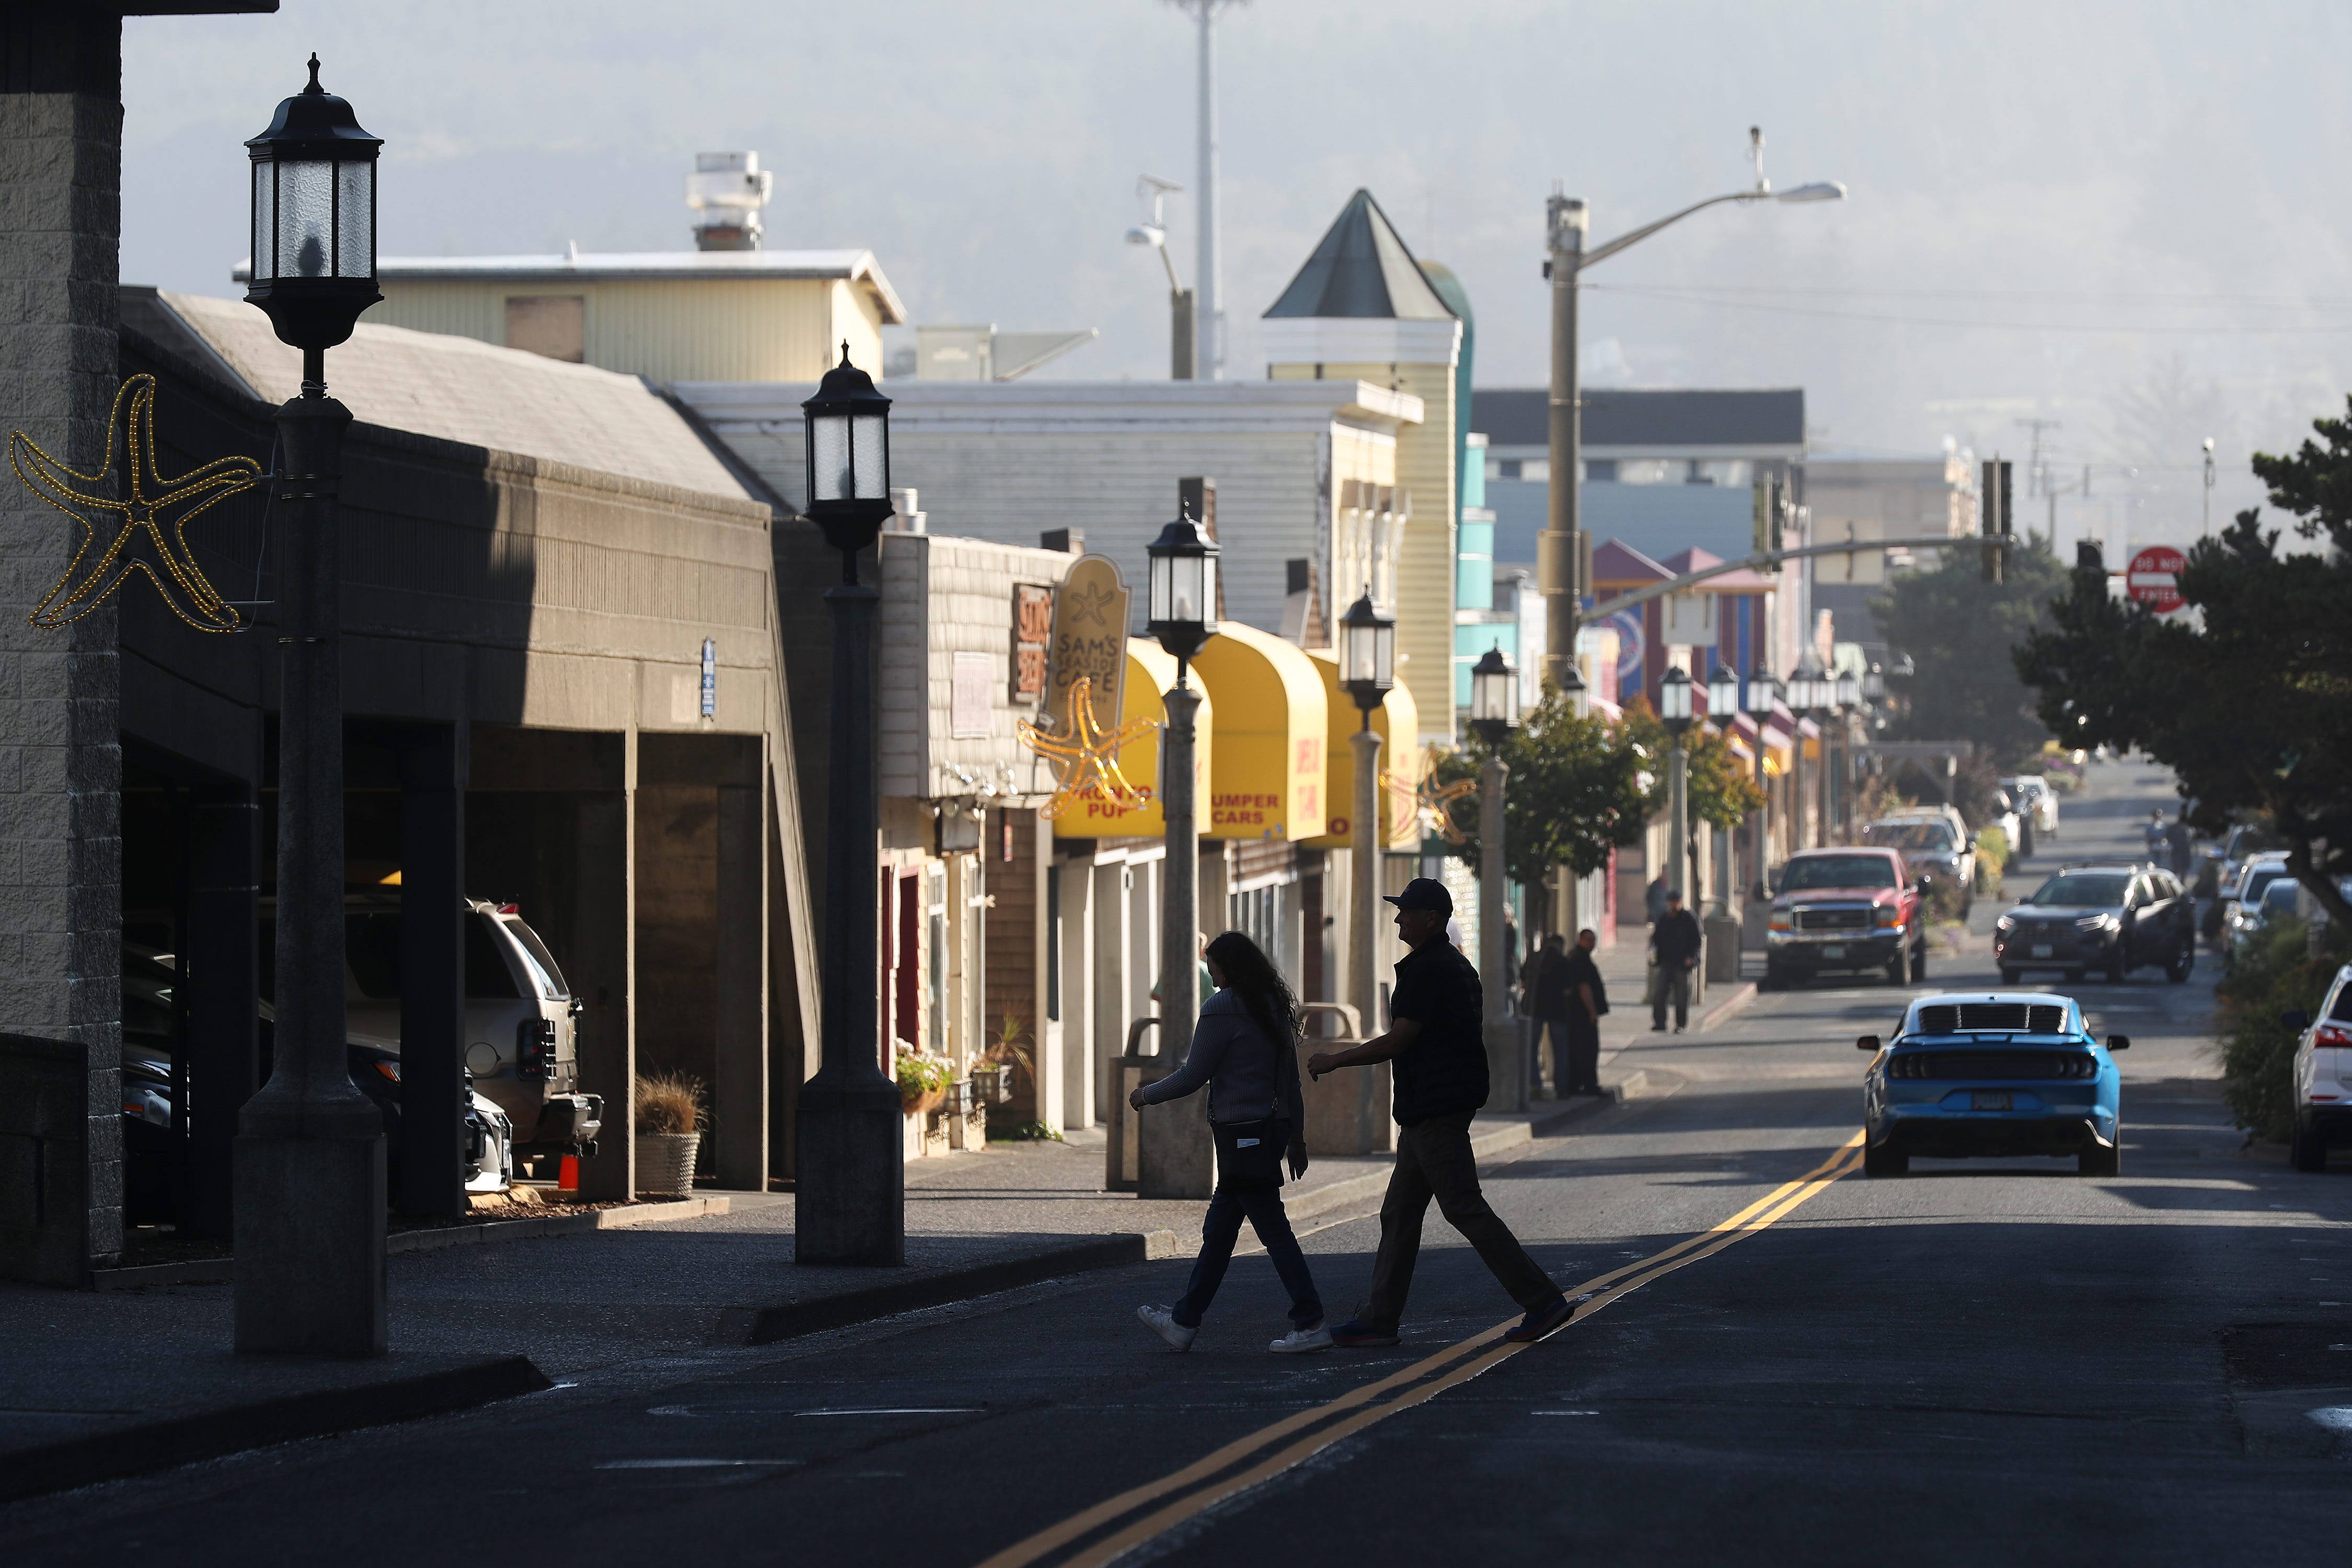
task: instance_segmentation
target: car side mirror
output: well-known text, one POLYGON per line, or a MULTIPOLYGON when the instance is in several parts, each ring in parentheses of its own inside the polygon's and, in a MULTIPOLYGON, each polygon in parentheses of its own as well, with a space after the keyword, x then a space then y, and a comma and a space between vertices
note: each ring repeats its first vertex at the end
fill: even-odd
POLYGON ((2105 1047, 2111 1052, 2127 1049, 2130 1044, 2129 1037, 2122 1035, 2111 1035, 2106 1037, 2105 1047))
POLYGON ((1859 1037, 1857 1042, 1858 1048, 1866 1051, 1875 1052, 1881 1049, 1881 1040, 1879 1036, 1873 1034, 1866 1034, 1859 1037))
POLYGON ((2286 1029, 2298 1033, 2309 1026, 2310 1019, 2308 1014, 2299 1009, 2291 1009, 2280 1013, 2280 1024, 2286 1029))
POLYGON ((1968 836, 1966 842, 1966 849, 1974 850, 1979 847, 1979 837, 1977 834, 1972 833, 1968 836))

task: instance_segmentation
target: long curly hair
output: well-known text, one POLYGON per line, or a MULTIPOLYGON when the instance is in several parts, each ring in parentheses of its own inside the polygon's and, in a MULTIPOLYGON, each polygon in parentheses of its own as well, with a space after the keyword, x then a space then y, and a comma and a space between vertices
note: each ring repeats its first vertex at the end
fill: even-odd
POLYGON ((1209 943, 1205 952, 1226 980, 1227 987, 1236 993, 1249 1016, 1278 1044, 1292 1045, 1297 1040, 1300 1012, 1296 995, 1269 958, 1249 935, 1235 929, 1223 932, 1209 943))

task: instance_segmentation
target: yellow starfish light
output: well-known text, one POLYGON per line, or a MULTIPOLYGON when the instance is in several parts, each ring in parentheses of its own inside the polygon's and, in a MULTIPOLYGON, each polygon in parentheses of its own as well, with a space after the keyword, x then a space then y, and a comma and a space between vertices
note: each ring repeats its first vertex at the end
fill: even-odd
POLYGON ((132 573, 145 574, 174 614, 198 630, 228 634, 240 629, 240 617, 215 592, 194 560, 184 533, 187 523, 212 506, 260 482, 261 464, 243 456, 219 458, 172 480, 163 479, 156 468, 153 416, 157 383, 152 375, 139 374, 122 382, 110 416, 106 460, 96 473, 85 474, 56 460, 20 431, 10 434, 9 463, 26 489, 80 524, 80 541, 65 574, 31 612, 30 624, 47 629, 58 629, 100 606, 132 573), (101 494, 121 447, 125 500, 101 494), (100 546, 99 513, 120 518, 111 538, 100 546))
POLYGON ((1394 795, 1399 816, 1414 818, 1423 837, 1435 834, 1456 847, 1467 843, 1467 836, 1454 824, 1452 809, 1454 801, 1475 797, 1479 790, 1475 780, 1464 779, 1443 784, 1437 778, 1434 766, 1439 752, 1433 746, 1424 756, 1418 779, 1410 779, 1397 773, 1383 772, 1381 781, 1394 795))
POLYGON ((1137 809, 1152 796, 1150 787, 1134 785, 1125 779, 1117 760, 1119 750, 1158 728, 1152 721, 1139 718, 1108 732, 1101 730, 1095 719, 1090 692, 1090 679, 1081 677, 1071 684, 1068 703, 1073 732, 1067 737, 1056 736, 1023 719, 1015 724, 1020 739, 1034 751, 1058 763, 1059 786, 1039 815, 1043 820, 1056 819, 1080 800, 1099 800, 1122 812, 1137 809))

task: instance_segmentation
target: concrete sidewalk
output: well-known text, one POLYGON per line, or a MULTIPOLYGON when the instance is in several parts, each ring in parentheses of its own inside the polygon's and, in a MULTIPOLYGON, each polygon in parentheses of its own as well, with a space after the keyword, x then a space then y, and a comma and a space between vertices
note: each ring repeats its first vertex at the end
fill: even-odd
MULTIPOLYGON (((915 1163, 908 1168, 908 1267, 890 1270, 797 1267, 793 1258, 793 1194, 730 1193, 725 1212, 604 1228, 556 1231, 525 1221, 509 1240, 491 1226, 478 1244, 403 1251, 388 1258, 393 1354, 374 1363, 236 1357, 231 1351, 233 1288, 226 1283, 164 1283, 79 1292, 0 1284, 0 1501, 240 1451, 244 1448, 467 1407, 631 1363, 696 1359, 1089 1271, 1193 1252, 1204 1204, 1104 1193, 1100 1133, 1068 1143, 1013 1143, 915 1163)), ((1321 1159, 1285 1193, 1293 1217, 1308 1224, 1376 1207, 1391 1162, 1385 1156, 1321 1159)), ((1538 1134, 1602 1110, 1612 1101, 1589 1098, 1517 1117, 1482 1117, 1473 1135, 1482 1159, 1507 1157, 1538 1134)))

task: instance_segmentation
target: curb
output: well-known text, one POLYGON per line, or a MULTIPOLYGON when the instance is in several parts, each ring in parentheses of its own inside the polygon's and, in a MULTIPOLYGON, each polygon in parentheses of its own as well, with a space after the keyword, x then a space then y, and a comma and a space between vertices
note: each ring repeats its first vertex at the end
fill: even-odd
POLYGON ((1756 999, 1759 988, 1753 981, 1742 984, 1722 1001, 1697 1019, 1696 1029, 1703 1031, 1711 1029, 1735 1016, 1756 999))
POLYGON ((0 1456, 0 1501, 81 1487, 288 1442, 454 1412, 554 1386, 526 1356, 514 1355, 383 1382, 298 1394, 109 1430, 0 1456))
MULTIPOLYGON (((509 1220, 394 1233, 387 1237, 386 1256, 455 1247, 594 1232, 730 1213, 730 1200, 725 1196, 707 1196, 570 1215, 509 1220)), ((90 1289, 103 1290, 154 1286, 229 1282, 234 1277, 234 1258, 221 1258, 91 1271, 90 1289)))
POLYGON ((721 1342, 760 1345, 855 1325, 910 1311, 947 1305, 1061 1277, 1178 1256, 1182 1247, 1172 1229, 1087 1238, 1027 1256, 979 1264, 827 1297, 761 1309, 732 1309, 723 1315, 717 1338, 721 1342))

